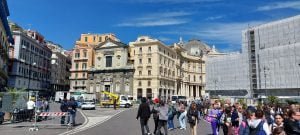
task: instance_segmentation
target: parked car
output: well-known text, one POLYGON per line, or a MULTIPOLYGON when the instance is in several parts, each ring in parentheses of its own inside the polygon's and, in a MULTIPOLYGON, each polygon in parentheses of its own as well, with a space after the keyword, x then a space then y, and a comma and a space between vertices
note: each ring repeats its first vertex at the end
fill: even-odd
POLYGON ((92 100, 84 100, 86 101, 82 102, 81 108, 82 110, 87 109, 91 109, 95 110, 96 106, 94 101, 92 100))

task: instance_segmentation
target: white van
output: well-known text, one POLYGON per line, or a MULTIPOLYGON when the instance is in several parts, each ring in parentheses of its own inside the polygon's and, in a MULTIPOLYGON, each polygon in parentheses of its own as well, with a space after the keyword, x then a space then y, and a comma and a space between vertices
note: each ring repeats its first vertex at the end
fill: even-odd
POLYGON ((187 97, 186 96, 172 95, 171 98, 171 103, 174 104, 178 101, 186 101, 187 99, 187 97))

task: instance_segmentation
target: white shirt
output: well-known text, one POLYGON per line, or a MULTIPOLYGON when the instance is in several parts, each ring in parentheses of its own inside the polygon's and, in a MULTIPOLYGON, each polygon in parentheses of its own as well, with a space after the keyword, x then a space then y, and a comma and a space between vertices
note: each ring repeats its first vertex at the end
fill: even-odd
POLYGON ((30 100, 30 101, 27 102, 27 109, 34 109, 35 105, 35 102, 34 102, 30 100))

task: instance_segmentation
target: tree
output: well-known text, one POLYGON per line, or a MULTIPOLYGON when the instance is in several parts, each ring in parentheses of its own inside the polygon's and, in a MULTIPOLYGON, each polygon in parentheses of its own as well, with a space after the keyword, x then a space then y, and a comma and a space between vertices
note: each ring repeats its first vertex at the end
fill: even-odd
POLYGON ((279 101, 278 97, 274 96, 268 96, 267 99, 269 104, 270 104, 274 105, 279 103, 279 101))

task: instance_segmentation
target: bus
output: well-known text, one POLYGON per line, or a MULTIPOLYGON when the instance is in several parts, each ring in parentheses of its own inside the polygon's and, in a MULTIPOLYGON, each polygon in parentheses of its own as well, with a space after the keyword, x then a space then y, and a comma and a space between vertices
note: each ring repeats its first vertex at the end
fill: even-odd
POLYGON ((187 99, 187 97, 186 96, 172 95, 171 98, 171 103, 174 104, 178 101, 178 102, 182 101, 186 101, 187 99))

